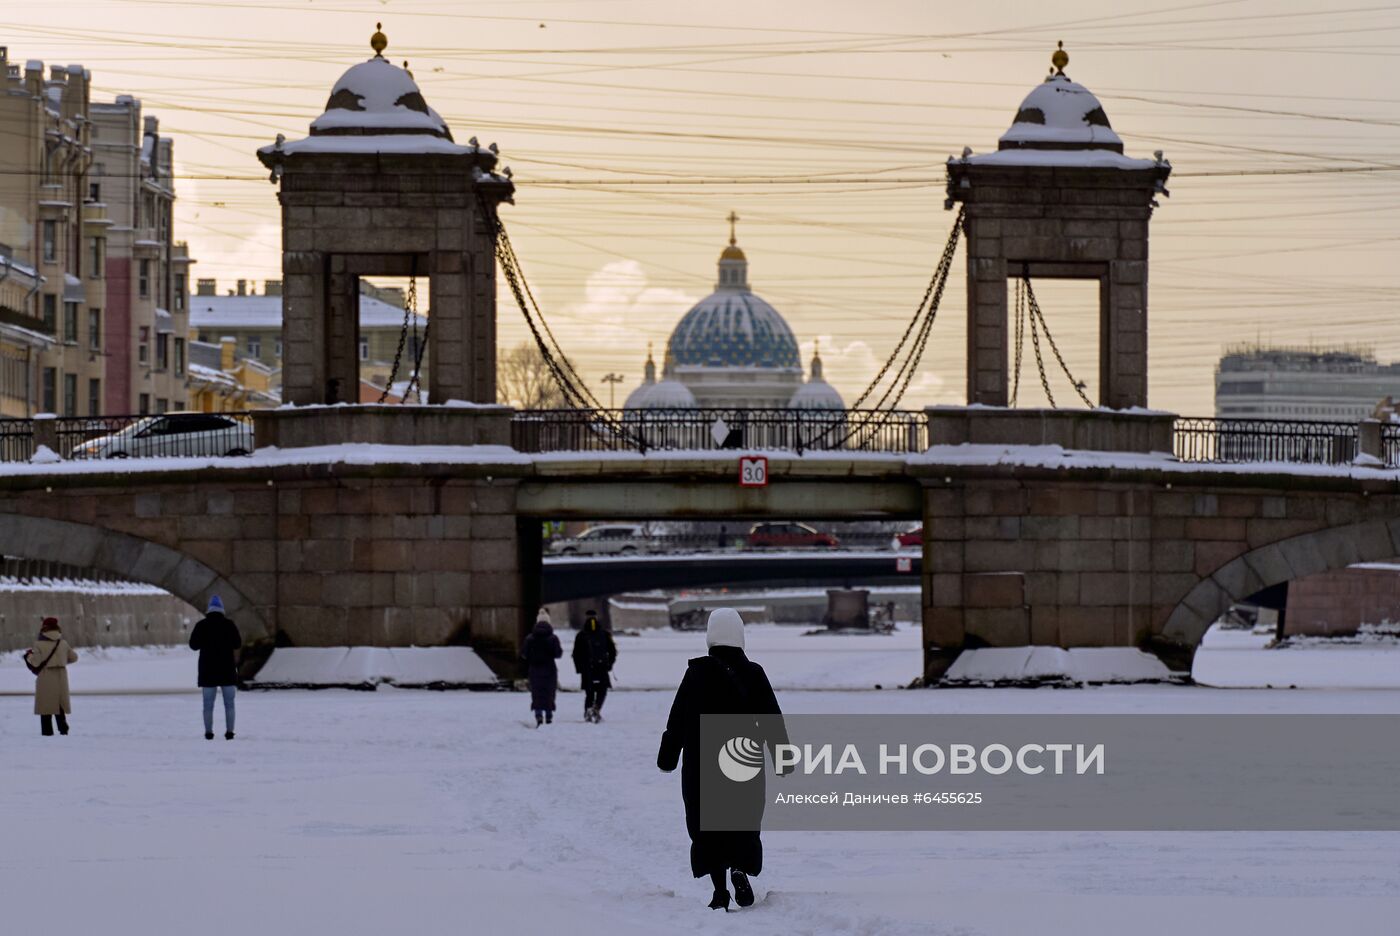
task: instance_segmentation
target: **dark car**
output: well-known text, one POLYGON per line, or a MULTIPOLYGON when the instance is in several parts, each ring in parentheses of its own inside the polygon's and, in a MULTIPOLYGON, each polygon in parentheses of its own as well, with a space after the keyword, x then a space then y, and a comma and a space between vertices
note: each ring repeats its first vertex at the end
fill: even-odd
POLYGON ((923 543, 923 526, 919 525, 896 535, 893 539, 891 545, 893 549, 914 548, 921 547, 923 543))
POLYGON ((839 546, 839 540, 833 535, 819 531, 805 524, 793 522, 773 522, 756 524, 747 535, 749 548, 835 547, 839 546))

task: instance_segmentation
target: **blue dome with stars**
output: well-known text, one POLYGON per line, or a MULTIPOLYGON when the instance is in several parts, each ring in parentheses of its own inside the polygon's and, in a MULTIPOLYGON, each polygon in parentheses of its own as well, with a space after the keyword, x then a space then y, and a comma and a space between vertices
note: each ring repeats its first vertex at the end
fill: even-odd
POLYGON ((722 254, 719 263, 719 280, 716 291, 689 310, 673 331, 668 342, 668 354, 677 366, 710 367, 801 368, 798 344, 790 328, 779 312, 763 299, 751 292, 747 282, 747 260, 731 236, 731 243, 722 254))

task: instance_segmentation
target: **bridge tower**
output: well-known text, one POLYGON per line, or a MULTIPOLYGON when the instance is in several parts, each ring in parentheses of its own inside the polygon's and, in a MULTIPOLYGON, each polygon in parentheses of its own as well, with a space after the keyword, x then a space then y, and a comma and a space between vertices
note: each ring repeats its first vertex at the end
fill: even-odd
POLYGON ((1003 408, 1008 405, 1008 279, 1020 277, 1097 280, 1100 304, 1098 404, 1111 410, 1147 406, 1147 344, 1148 222, 1172 167, 1158 152, 1153 159, 1129 158, 1096 96, 1064 74, 1069 58, 1062 46, 1053 54, 1051 74, 1026 97, 994 153, 973 155, 970 149, 947 163, 948 205, 963 204, 968 253, 967 403, 1003 408))
MULTIPOLYGON (((257 156, 280 185, 283 231, 283 396, 295 406, 359 402, 359 276, 415 276, 429 280, 430 325, 424 365, 429 402, 496 403, 495 240, 494 212, 499 203, 512 200, 513 183, 496 171, 496 148, 455 142, 445 122, 425 101, 410 71, 385 59, 386 37, 377 30, 371 40, 374 57, 347 70, 332 88, 324 113, 311 123, 309 137, 262 146, 257 156)), ((415 363, 404 350, 399 375, 409 377, 415 363)))

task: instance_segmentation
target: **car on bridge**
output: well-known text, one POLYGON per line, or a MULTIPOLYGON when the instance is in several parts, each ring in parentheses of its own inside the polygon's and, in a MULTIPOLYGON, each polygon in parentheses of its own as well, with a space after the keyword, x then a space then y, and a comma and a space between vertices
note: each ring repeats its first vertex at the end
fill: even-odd
POLYGON ((576 537, 559 539, 551 542, 549 548, 555 555, 628 555, 648 550, 647 536, 642 526, 630 524, 606 524, 589 528, 576 537))
POLYGON ((898 534, 892 539, 891 548, 896 550, 910 548, 920 548, 923 544, 923 535, 924 529, 922 523, 904 532, 898 534))
POLYGON ((754 525, 748 535, 748 546, 753 549, 776 548, 824 547, 833 548, 840 546, 838 538, 831 534, 819 531, 806 524, 794 522, 766 522, 754 525))
POLYGON ((254 448, 253 431, 251 422, 216 413, 176 412, 142 418, 118 430, 75 446, 69 456, 75 459, 180 456, 191 457, 214 457, 250 455, 254 448))

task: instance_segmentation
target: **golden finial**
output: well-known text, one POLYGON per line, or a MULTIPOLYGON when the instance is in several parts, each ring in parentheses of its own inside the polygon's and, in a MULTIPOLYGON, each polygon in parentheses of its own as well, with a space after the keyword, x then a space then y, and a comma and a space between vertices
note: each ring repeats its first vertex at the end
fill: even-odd
POLYGON ((412 72, 410 70, 408 61, 404 59, 403 66, 403 70, 407 73, 410 78, 413 78, 412 72))
POLYGON ((1052 63, 1056 70, 1056 74, 1064 75, 1064 68, 1069 62, 1069 57, 1063 48, 1063 41, 1059 41, 1057 50, 1052 55, 1052 63))
POLYGON ((736 230, 735 226, 739 218, 735 212, 731 211, 727 218, 731 226, 731 235, 729 241, 730 246, 736 245, 736 230))
POLYGON ((376 23, 376 30, 370 40, 370 44, 375 53, 376 57, 382 57, 382 52, 387 46, 387 38, 382 31, 382 23, 376 23))

